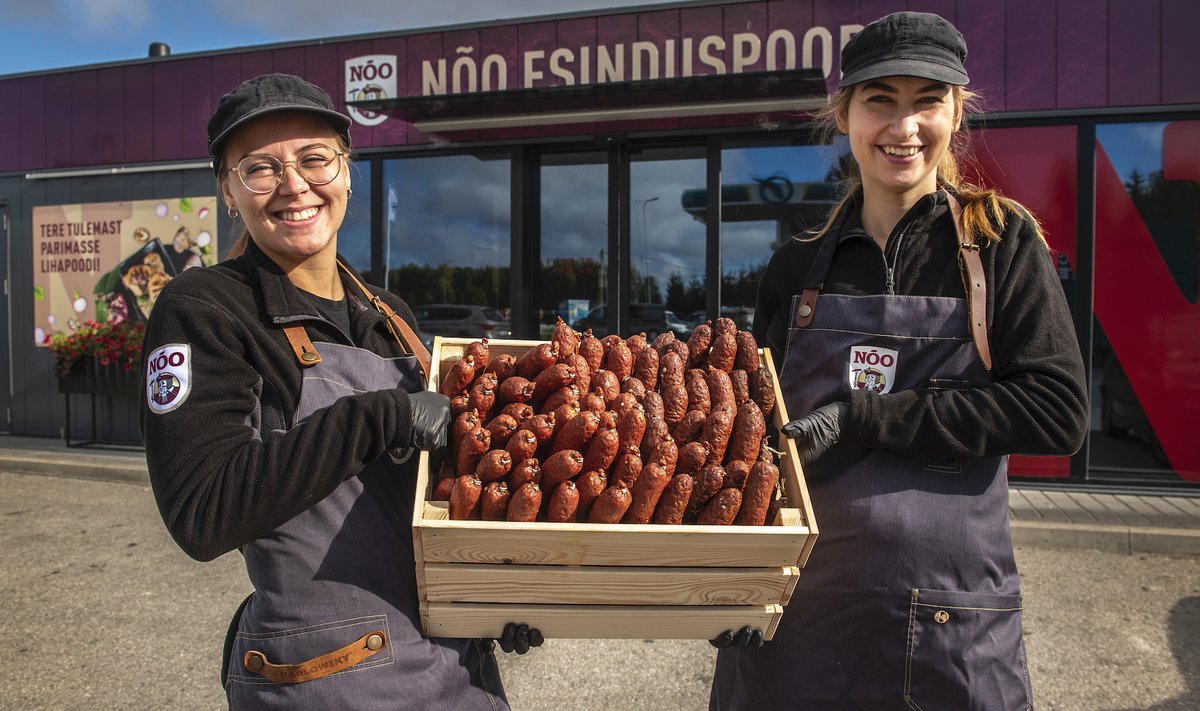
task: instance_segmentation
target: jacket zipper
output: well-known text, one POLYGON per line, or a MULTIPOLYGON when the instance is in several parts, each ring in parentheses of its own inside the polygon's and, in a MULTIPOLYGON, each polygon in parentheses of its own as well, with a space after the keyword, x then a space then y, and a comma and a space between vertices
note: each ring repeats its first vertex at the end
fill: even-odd
POLYGON ((894 237, 892 245, 892 259, 889 264, 887 251, 881 249, 881 255, 883 259, 885 268, 885 293, 888 295, 895 295, 895 267, 898 261, 898 257, 901 243, 906 234, 911 221, 904 225, 901 229, 894 237))

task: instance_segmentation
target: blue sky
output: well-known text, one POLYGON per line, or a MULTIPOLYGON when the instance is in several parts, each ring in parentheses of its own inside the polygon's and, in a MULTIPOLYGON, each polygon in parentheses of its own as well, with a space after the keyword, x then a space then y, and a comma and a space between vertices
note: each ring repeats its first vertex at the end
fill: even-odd
POLYGON ((174 55, 281 42, 488 21, 616 7, 660 4, 655 0, 632 1, 605 0, 440 0, 420 3, 389 0, 215 0, 184 2, 178 0, 0 0, 0 75, 138 59, 145 56, 151 42, 166 42, 174 55))

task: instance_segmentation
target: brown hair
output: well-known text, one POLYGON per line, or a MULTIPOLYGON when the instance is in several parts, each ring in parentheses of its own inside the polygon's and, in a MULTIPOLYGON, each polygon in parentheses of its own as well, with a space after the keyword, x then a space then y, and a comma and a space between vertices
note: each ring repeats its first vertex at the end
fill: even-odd
MULTIPOLYGON (((969 132, 956 129, 951 139, 949 148, 937 167, 937 183, 957 194, 962 207, 962 223, 959 228, 985 246, 1000 240, 1000 230, 1004 223, 1006 212, 1015 212, 1026 217, 1032 225, 1037 236, 1050 251, 1040 224, 1026 208, 1015 201, 1002 195, 994 189, 981 187, 963 179, 959 165, 974 162, 969 132)), ((828 144, 838 132, 837 119, 847 115, 856 84, 838 89, 831 97, 827 106, 814 114, 818 144, 828 144)), ((812 241, 820 238, 832 228, 837 217, 855 196, 861 184, 858 166, 852 155, 848 155, 849 174, 844 178, 846 191, 830 211, 826 221, 818 228, 793 237, 801 241, 812 241)), ((975 112, 980 97, 963 86, 953 85, 951 89, 956 112, 960 116, 975 112)))
MULTIPOLYGON (((245 251, 252 238, 249 231, 243 224, 241 234, 225 254, 225 259, 231 259, 241 256, 245 251)), ((351 168, 350 145, 340 133, 335 136, 340 150, 345 153, 345 169, 348 173, 351 168)), ((229 171, 225 166, 225 160, 222 156, 217 179, 218 187, 228 179, 229 171)))

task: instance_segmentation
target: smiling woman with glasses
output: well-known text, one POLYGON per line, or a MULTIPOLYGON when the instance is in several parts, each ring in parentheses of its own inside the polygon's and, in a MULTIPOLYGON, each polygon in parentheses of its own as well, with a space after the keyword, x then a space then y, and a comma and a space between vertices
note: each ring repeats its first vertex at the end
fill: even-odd
MULTIPOLYGON (((208 142, 223 202, 245 229, 230 258, 212 267, 185 271, 164 289, 150 317, 145 343, 145 388, 141 424, 152 486, 165 524, 186 553, 204 561, 238 549, 255 591, 232 617, 222 661, 222 682, 232 709, 335 708, 508 709, 490 640, 425 638, 420 629, 411 520, 419 450, 439 462, 448 443, 451 419, 448 397, 426 390, 430 361, 409 307, 391 292, 365 285, 337 254, 337 238, 351 193, 349 117, 335 110, 326 92, 299 77, 273 73, 248 80, 223 96, 208 124, 208 142)), ((540 643, 539 631, 502 620, 501 648, 523 653, 540 643)))

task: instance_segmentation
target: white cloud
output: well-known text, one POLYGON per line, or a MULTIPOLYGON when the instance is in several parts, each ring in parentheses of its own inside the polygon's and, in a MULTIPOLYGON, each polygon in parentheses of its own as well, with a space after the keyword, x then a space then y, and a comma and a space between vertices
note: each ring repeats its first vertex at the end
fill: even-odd
POLYGON ((59 10, 69 21, 66 26, 72 27, 83 34, 116 30, 127 31, 145 26, 151 19, 154 11, 152 0, 59 0, 59 10))

